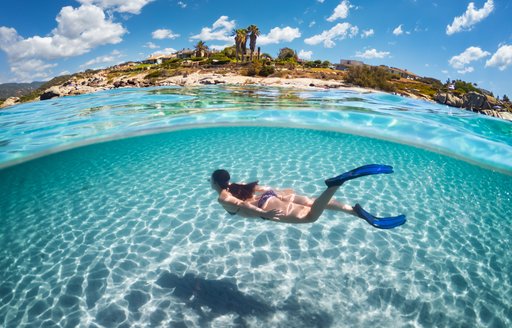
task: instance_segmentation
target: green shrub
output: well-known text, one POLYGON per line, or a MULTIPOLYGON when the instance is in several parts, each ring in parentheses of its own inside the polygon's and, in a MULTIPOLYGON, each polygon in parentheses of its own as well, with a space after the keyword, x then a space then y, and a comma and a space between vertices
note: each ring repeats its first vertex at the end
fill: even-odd
POLYGON ((161 69, 152 72, 148 74, 143 78, 148 79, 150 79, 159 78, 172 76, 169 73, 169 71, 165 69, 161 69))
POLYGON ((273 66, 269 65, 264 65, 260 70, 258 73, 259 76, 266 77, 270 75, 275 73, 275 68, 273 66))
POLYGON ((177 58, 174 58, 163 62, 160 66, 161 68, 168 69, 173 69, 177 68, 181 66, 181 59, 177 58))
POLYGON ((467 93, 472 91, 480 93, 480 91, 471 83, 466 82, 461 80, 456 80, 455 83, 455 89, 458 90, 463 93, 467 93))
POLYGON ((380 67, 370 66, 365 65, 363 66, 353 66, 349 68, 347 74, 346 78, 346 82, 351 83, 358 86, 372 88, 390 92, 396 91, 396 87, 391 83, 389 81, 393 76, 386 70, 380 67))
POLYGON ((221 65, 226 64, 231 62, 230 58, 225 55, 222 53, 215 53, 217 54, 213 54, 208 60, 209 63, 215 65, 221 65))

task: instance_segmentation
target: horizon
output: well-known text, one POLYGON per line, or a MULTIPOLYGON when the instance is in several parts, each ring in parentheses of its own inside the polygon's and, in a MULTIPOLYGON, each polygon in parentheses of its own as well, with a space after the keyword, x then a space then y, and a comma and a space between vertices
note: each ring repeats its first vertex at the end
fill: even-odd
POLYGON ((370 65, 384 65, 405 69, 419 75, 446 81, 456 79, 474 83, 480 88, 486 89, 501 97, 512 94, 511 68, 512 64, 512 27, 508 20, 512 11, 512 0, 496 1, 488 0, 439 3, 420 0, 404 0, 391 4, 374 1, 344 1, 315 0, 287 2, 260 1, 254 9, 252 4, 235 6, 229 1, 187 0, 64 0, 49 4, 31 0, 20 3, 2 3, 0 7, 4 13, 24 12, 24 15, 4 15, 0 22, 0 83, 46 81, 56 76, 112 66, 123 62, 143 60, 155 53, 169 54, 184 48, 192 48, 201 39, 212 49, 220 49, 235 44, 231 32, 236 28, 244 28, 252 24, 257 25, 261 33, 257 41, 262 53, 268 53, 275 57, 280 49, 286 47, 294 49, 300 58, 306 60, 329 60, 334 65, 343 59, 358 60, 370 65))

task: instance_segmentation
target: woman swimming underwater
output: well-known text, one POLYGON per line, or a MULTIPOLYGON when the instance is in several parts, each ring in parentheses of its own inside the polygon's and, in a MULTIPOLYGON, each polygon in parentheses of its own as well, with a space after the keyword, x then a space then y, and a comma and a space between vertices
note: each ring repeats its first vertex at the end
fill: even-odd
POLYGON ((346 181, 368 175, 393 173, 393 168, 387 165, 371 164, 363 166, 329 179, 325 180, 327 187, 319 197, 315 199, 294 194, 292 190, 275 190, 265 187, 259 186, 257 181, 245 184, 230 183, 230 176, 228 172, 222 169, 214 171, 210 179, 211 187, 219 193, 218 201, 229 214, 247 217, 259 217, 266 220, 289 223, 308 223, 315 222, 321 215, 325 209, 340 211, 362 218, 375 227, 383 229, 388 229, 403 225, 406 221, 405 215, 400 215, 395 217, 379 218, 363 210, 359 204, 352 206, 340 203, 332 198, 340 186, 346 181))

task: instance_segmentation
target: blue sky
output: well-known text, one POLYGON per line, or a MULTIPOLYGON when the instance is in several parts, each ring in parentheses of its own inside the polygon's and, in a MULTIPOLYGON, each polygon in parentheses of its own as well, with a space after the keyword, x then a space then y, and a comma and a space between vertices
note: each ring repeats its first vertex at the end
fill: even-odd
POLYGON ((373 65, 382 64, 407 69, 420 75, 438 78, 444 82, 448 78, 474 82, 498 95, 512 95, 512 0, 476 0, 472 2, 464 0, 437 1, 413 0, 380 1, 344 0, 245 1, 203 0, 58 0, 46 1, 27 0, 23 1, 1 1, 0 9, 0 83, 45 80, 58 75, 109 66, 126 61, 143 59, 154 53, 170 52, 184 48, 191 48, 200 39, 213 48, 221 48, 232 43, 231 30, 254 24, 258 26, 262 34, 257 41, 263 52, 276 56, 280 48, 289 47, 297 51, 302 58, 328 60, 335 63, 342 59, 357 59, 373 65))

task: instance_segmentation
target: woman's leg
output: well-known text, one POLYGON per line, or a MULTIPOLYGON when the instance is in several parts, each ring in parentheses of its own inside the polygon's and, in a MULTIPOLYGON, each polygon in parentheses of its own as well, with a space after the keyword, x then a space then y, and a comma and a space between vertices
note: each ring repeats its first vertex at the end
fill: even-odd
MULTIPOLYGON (((354 211, 352 206, 345 204, 333 199, 331 199, 328 204, 327 203, 326 209, 345 212, 346 213, 353 215, 357 215, 354 211)), ((291 201, 296 204, 312 207, 316 199, 305 196, 298 195, 294 195, 293 199, 288 199, 291 201)))
POLYGON ((320 216, 327 207, 335 193, 339 188, 339 186, 333 186, 327 188, 313 203, 309 212, 306 218, 309 222, 315 222, 320 216))

